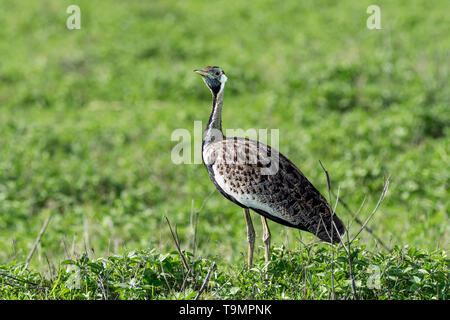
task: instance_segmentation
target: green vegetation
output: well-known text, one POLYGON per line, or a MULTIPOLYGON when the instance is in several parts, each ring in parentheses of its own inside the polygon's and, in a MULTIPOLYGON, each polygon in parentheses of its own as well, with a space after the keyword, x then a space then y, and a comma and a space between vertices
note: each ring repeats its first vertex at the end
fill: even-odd
MULTIPOLYGON (((367 8, 373 1, 287 0, 235 1, 86 1, 50 0, 42 1, 4 1, 0 3, 0 277, 0 299, 173 298, 162 275, 162 266, 177 298, 192 298, 199 289, 213 260, 217 265, 202 298, 331 298, 330 263, 334 261, 336 298, 353 298, 346 253, 340 245, 335 253, 327 244, 308 245, 314 236, 269 222, 274 247, 269 280, 261 276, 262 261, 251 270, 245 270, 246 236, 242 210, 216 193, 203 165, 174 165, 171 160, 171 150, 179 141, 170 141, 173 130, 184 127, 193 134, 194 120, 202 120, 205 127, 210 112, 210 93, 192 69, 219 64, 229 77, 225 94, 223 128, 267 128, 280 130, 279 150, 295 163, 325 196, 328 184, 318 160, 323 162, 330 174, 333 189, 355 213, 366 196, 359 218, 364 221, 375 206, 386 177, 391 174, 389 193, 368 226, 393 251, 384 250, 370 233, 363 231, 351 248, 359 297, 381 299, 448 299, 448 215, 450 203, 450 115, 448 1, 376 1, 381 8, 382 30, 366 29, 367 8), (184 279, 181 263, 175 249, 164 215, 177 225, 181 243, 196 274, 187 278, 184 291, 180 291, 184 279), (82 10, 81 30, 66 29, 67 7, 75 2, 82 10), (371 264, 381 267, 381 290, 367 288, 368 268, 371 264), (51 215, 51 220, 28 267, 24 263, 45 220, 51 215), (71 286, 69 279, 79 272, 81 287, 71 286), (192 223, 198 211, 198 226, 192 223)), ((340 203, 336 211, 346 224, 354 218, 340 203)), ((351 222, 350 235, 356 235, 361 225, 351 222)), ((258 239, 262 233, 258 220, 254 219, 258 239)))
MULTIPOLYGON (((0 266, 0 272, 8 275, 0 288, 0 296, 5 299, 193 299, 197 295, 208 272, 212 265, 211 261, 194 257, 189 252, 185 255, 192 273, 187 273, 177 252, 162 254, 152 251, 133 251, 94 260, 89 260, 85 254, 78 260, 65 260, 56 274, 50 279, 43 280, 41 274, 32 272, 20 265, 0 266)), ((335 255, 334 278, 336 299, 448 299, 448 272, 443 251, 437 251, 430 254, 413 249, 395 247, 391 254, 379 253, 373 254, 361 247, 351 252, 355 281, 355 288, 353 292, 348 268, 346 251, 341 250, 335 255), (376 276, 373 267, 379 268, 380 280, 378 284, 369 278, 376 276)), ((332 297, 331 269, 329 264, 332 257, 329 250, 323 247, 310 246, 301 251, 288 252, 282 247, 273 248, 268 280, 265 276, 262 259, 250 270, 244 265, 231 266, 221 265, 212 271, 208 284, 208 290, 202 292, 201 299, 328 299, 332 297)))

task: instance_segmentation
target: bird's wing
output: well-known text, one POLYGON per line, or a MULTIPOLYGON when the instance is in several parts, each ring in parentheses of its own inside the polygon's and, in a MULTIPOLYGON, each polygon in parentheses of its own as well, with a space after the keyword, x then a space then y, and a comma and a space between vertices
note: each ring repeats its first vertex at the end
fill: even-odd
MULTIPOLYGON (((278 151, 260 142, 241 138, 229 138, 209 144, 203 149, 203 157, 211 178, 221 193, 231 200, 244 207, 250 208, 259 213, 277 222, 311 232, 323 240, 329 242, 332 235, 331 221, 332 213, 326 200, 297 167, 278 151)), ((333 214, 333 220, 341 235, 345 231, 344 224, 333 214)), ((339 238, 333 227, 333 242, 338 242, 339 238)))

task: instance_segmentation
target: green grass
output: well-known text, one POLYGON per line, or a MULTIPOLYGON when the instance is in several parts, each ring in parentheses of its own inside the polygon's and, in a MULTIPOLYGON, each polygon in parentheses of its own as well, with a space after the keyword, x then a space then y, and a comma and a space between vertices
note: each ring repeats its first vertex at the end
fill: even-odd
POLYGON ((330 269, 330 261, 333 257, 325 246, 307 246, 304 250, 287 252, 285 248, 277 247, 273 249, 268 275, 263 271, 264 265, 263 261, 259 261, 250 269, 241 264, 232 266, 221 264, 215 269, 210 260, 193 257, 192 253, 185 252, 191 273, 187 273, 177 252, 162 254, 154 250, 126 252, 122 255, 117 255, 91 260, 85 254, 75 260, 65 260, 50 279, 43 279, 41 274, 33 272, 21 265, 0 266, 0 271, 4 278, 0 293, 1 299, 192 299, 196 297, 209 270, 213 268, 208 281, 207 289, 200 294, 201 299, 331 299, 333 287, 337 299, 448 299, 448 273, 446 255, 440 250, 428 253, 420 250, 395 247, 390 254, 370 252, 361 247, 352 251, 351 255, 355 285, 353 291, 348 265, 347 253, 343 250, 338 250, 334 256, 334 267, 330 269), (331 279, 331 270, 334 270, 334 286, 331 279), (379 282, 372 280, 379 274, 379 282))
MULTIPOLYGON (((164 215, 176 224, 185 249, 193 252, 191 210, 197 211, 214 188, 203 165, 174 165, 170 156, 176 141, 171 141, 172 131, 184 127, 193 134, 193 122, 200 119, 205 127, 210 112, 210 93, 192 69, 219 64, 228 75, 223 118, 223 128, 267 128, 280 130, 280 151, 291 159, 323 193, 327 194, 326 179, 318 160, 322 161, 330 172, 333 189, 355 212, 366 195, 367 201, 359 217, 364 220, 376 204, 386 176, 392 175, 388 195, 368 226, 388 246, 419 248, 434 260, 438 249, 448 250, 450 113, 448 12, 447 1, 380 1, 382 30, 366 29, 367 9, 372 1, 268 1, 251 2, 221 1, 207 3, 203 1, 77 1, 82 13, 82 30, 66 30, 66 9, 73 1, 48 0, 41 2, 18 1, 0 3, 0 190, 0 262, 7 270, 34 277, 49 277, 48 264, 56 266, 86 250, 86 236, 91 263, 104 256, 110 269, 125 267, 124 254, 133 250, 155 250, 161 255, 174 249, 164 215), (22 266, 47 216, 53 217, 27 270, 22 266), (114 266, 112 255, 122 256, 114 266)), ((246 247, 245 224, 242 211, 215 191, 198 215, 196 259, 216 262, 224 280, 243 264, 246 247)), ((291 268, 302 268, 304 245, 315 239, 311 235, 270 223, 274 247, 284 246, 283 255, 298 254, 291 268)), ((266 292, 266 297, 281 298, 281 291, 288 297, 329 298, 329 292, 320 295, 330 276, 317 276, 314 294, 293 293, 294 287, 266 292)), ((358 246, 369 264, 384 252, 369 233, 362 232, 358 246)), ((49 282, 55 292, 29 290, 30 298, 43 297, 73 298, 83 294, 98 296, 98 291, 65 293, 61 283, 49 282)), ((364 293, 371 298, 409 297, 388 284, 389 294, 364 293)), ((134 293, 139 297, 169 297, 161 284, 155 292, 134 293)), ((250 297, 251 276, 246 281, 236 297, 250 297)), ((340 204, 336 212, 347 223, 353 218, 340 204)), ((2 298, 23 298, 20 293, 5 294, 3 281, 2 298)), ((435 287, 435 292, 422 295, 426 298, 445 296, 435 287)), ((154 262, 157 253, 136 251, 154 262)), ((70 275, 63 267, 55 267, 63 278, 70 275)), ((381 260, 394 262, 398 258, 386 254, 381 260)), ((195 280, 189 284, 193 293, 199 287, 195 280)), ((352 222, 351 236, 361 227, 352 222)), ((347 287, 338 297, 350 297, 347 287)), ((255 224, 259 239, 262 226, 255 224)), ((410 297, 421 298, 416 291, 410 297)), ((120 298, 120 292, 109 297, 120 298)))

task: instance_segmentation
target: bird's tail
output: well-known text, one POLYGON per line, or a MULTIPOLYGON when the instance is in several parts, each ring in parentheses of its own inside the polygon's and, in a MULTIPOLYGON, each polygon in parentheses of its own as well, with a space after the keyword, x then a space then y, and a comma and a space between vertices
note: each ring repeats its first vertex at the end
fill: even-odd
POLYGON ((343 223, 336 214, 333 214, 325 217, 321 217, 315 231, 312 232, 323 241, 331 243, 340 243, 340 238, 345 234, 346 229, 343 223))

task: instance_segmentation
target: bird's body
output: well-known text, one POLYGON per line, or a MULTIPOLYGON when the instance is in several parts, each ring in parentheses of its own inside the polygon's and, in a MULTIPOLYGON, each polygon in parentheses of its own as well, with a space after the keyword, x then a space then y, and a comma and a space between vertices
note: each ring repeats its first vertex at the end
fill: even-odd
POLYGON ((270 239, 270 232, 265 218, 267 218, 281 224, 313 233, 323 241, 334 243, 339 242, 339 234, 345 233, 345 228, 342 222, 334 213, 325 199, 297 167, 286 157, 271 147, 259 142, 243 138, 232 137, 228 138, 223 135, 221 121, 225 82, 227 78, 221 68, 209 66, 201 70, 194 70, 202 76, 212 95, 213 99, 211 115, 203 137, 202 152, 203 159, 211 179, 217 188, 225 197, 243 208, 246 220, 249 245, 249 265, 253 258, 254 231, 249 212, 249 208, 261 215, 264 232, 263 238, 266 251, 266 261, 269 261, 270 239))
MULTIPOLYGON (((221 141, 212 143, 206 146, 203 151, 203 157, 211 179, 221 193, 228 199, 242 207, 251 209, 269 219, 281 224, 313 233, 324 241, 330 242, 333 230, 330 226, 332 213, 326 200, 304 175, 291 161, 276 150, 262 143, 247 139, 239 138, 225 138, 221 141), (274 174, 262 174, 263 169, 268 168, 272 165, 271 161, 278 161, 278 168, 274 174)), ((334 220, 340 234, 345 229, 342 223, 335 215, 334 220)), ((339 237, 334 230, 333 242, 339 242, 339 237)))

